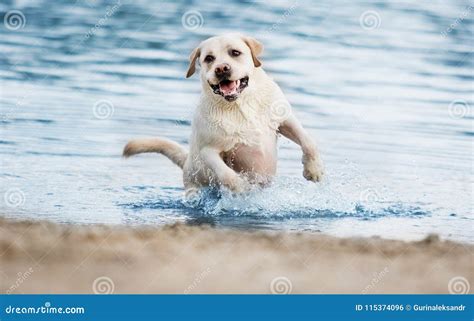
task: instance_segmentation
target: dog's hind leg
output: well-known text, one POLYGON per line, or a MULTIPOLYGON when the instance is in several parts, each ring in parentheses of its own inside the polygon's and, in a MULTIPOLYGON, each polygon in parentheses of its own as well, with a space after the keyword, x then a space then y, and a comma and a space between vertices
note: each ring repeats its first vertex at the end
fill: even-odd
POLYGON ((177 143, 173 141, 161 138, 150 138, 146 139, 141 139, 131 140, 125 147, 123 151, 123 157, 129 157, 136 154, 143 153, 148 153, 153 152, 160 153, 168 157, 171 161, 182 169, 186 161, 188 153, 184 148, 177 143))

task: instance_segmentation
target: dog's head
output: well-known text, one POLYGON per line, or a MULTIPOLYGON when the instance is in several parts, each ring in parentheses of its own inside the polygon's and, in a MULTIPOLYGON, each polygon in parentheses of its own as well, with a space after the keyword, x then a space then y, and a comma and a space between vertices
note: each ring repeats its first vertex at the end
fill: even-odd
POLYGON ((256 68, 261 66, 258 56, 263 50, 262 44, 253 38, 235 34, 227 34, 229 35, 218 36, 210 38, 202 42, 198 47, 194 49, 190 56, 190 64, 186 76, 187 78, 194 74, 197 61, 201 67, 201 80, 209 85, 209 90, 215 94, 220 95, 227 101, 235 101, 243 90, 249 85, 249 80, 256 68))

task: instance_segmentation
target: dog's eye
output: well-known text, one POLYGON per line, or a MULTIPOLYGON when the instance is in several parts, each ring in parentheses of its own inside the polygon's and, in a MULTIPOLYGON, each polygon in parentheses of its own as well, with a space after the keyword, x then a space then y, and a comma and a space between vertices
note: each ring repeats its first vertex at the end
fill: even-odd
POLYGON ((204 60, 206 63, 210 63, 215 60, 215 57, 211 55, 207 55, 204 60))
POLYGON ((232 55, 230 56, 237 57, 241 55, 241 52, 237 50, 231 50, 230 54, 232 55))

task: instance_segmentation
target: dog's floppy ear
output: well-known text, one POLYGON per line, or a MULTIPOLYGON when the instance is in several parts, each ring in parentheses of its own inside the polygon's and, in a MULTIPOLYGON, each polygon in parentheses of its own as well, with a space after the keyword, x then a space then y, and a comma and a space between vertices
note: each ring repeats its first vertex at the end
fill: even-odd
POLYGON ((259 41, 252 37, 243 37, 243 40, 251 50, 252 57, 254 64, 255 67, 259 67, 262 65, 258 58, 257 58, 263 51, 263 45, 259 41))
POLYGON ((200 54, 200 49, 201 48, 197 47, 192 52, 189 58, 189 63, 188 72, 187 70, 186 78, 188 78, 194 74, 196 69, 196 60, 199 58, 200 54))

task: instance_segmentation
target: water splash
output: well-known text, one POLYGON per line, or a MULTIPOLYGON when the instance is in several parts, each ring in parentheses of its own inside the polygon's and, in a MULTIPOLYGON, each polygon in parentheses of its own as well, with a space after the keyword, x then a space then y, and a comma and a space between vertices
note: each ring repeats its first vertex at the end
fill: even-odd
POLYGON ((229 217, 250 217, 271 220, 315 218, 346 218, 350 217, 364 219, 375 219, 379 217, 394 216, 415 216, 430 215, 429 211, 418 206, 406 205, 397 201, 388 201, 386 196, 380 192, 373 192, 378 198, 365 198, 364 190, 358 193, 358 187, 353 184, 351 189, 346 188, 347 183, 341 184, 327 182, 319 184, 313 184, 297 178, 279 177, 267 188, 255 188, 251 191, 244 194, 235 195, 225 190, 219 190, 210 188, 202 190, 200 196, 191 200, 170 196, 157 199, 150 198, 140 202, 121 204, 126 208, 135 210, 152 209, 173 209, 181 211, 193 216, 208 216, 216 218, 229 217))

